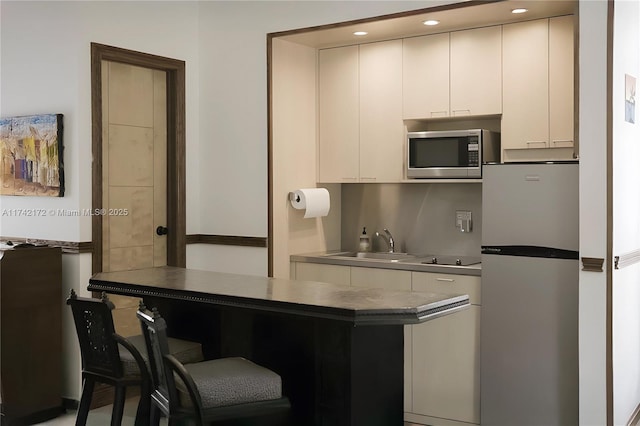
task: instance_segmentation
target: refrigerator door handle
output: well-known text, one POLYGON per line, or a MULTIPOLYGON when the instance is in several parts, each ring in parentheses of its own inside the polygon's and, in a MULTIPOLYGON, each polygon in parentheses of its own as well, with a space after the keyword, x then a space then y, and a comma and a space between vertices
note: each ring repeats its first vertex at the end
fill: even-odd
POLYGON ((578 251, 549 247, 532 246, 522 245, 499 245, 495 246, 483 245, 480 253, 490 255, 518 256, 544 258, 563 259, 577 260, 580 257, 578 251))

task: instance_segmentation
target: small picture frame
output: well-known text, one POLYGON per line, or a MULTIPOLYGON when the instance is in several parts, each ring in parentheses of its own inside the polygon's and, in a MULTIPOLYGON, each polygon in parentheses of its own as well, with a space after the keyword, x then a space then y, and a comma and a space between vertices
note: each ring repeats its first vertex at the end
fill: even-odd
POLYGON ((636 78, 630 75, 625 74, 625 121, 629 123, 635 123, 635 105, 636 83, 636 78))

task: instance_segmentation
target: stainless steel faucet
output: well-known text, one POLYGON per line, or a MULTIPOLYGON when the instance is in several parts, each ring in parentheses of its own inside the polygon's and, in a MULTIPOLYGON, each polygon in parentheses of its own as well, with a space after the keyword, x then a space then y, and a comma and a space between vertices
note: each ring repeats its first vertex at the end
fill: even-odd
POLYGON ((377 231, 375 235, 384 239, 387 244, 389 249, 389 253, 394 253, 395 251, 395 243, 392 235, 386 227, 383 231, 386 235, 378 233, 377 231))

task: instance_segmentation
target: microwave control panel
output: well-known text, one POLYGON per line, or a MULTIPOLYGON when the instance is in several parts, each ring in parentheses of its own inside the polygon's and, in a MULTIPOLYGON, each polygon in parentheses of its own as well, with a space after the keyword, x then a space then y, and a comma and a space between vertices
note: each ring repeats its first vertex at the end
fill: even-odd
POLYGON ((467 151, 468 149, 468 166, 475 167, 479 166, 479 144, 478 137, 472 136, 468 139, 467 151))

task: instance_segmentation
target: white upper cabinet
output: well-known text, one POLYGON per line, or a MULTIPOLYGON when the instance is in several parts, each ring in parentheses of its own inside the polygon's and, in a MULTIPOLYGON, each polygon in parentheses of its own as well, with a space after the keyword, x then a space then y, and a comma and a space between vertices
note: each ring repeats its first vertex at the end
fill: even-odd
POLYGON ((501 26, 489 27, 403 39, 403 119, 424 119, 463 116, 495 115, 502 113, 502 65, 501 26))
POLYGON ((319 145, 318 150, 319 160, 319 182, 357 182, 359 175, 359 68, 358 45, 339 48, 319 50, 318 94, 319 108, 319 145))
POLYGON ((452 117, 470 115, 494 115, 502 113, 502 26, 493 26, 482 28, 453 32, 450 36, 450 108, 452 117))
POLYGON ((321 50, 319 54, 319 182, 400 182, 403 176, 404 125, 402 119, 402 40, 394 40, 363 45, 321 50))
POLYGON ((449 117, 449 48, 450 40, 449 33, 410 38, 403 39, 403 118, 408 119, 449 117))
POLYGON ((503 112, 501 130, 501 143, 503 151, 503 161, 550 160, 571 159, 573 154, 574 124, 573 100, 574 94, 573 16, 568 16, 504 25, 503 30, 503 112))
POLYGON ((383 42, 360 45, 360 182, 400 182, 403 176, 404 125, 402 119, 402 39, 383 42))
POLYGON ((548 123, 549 111, 548 82, 548 19, 512 24, 503 26, 503 114, 501 130, 501 144, 503 149, 522 148, 548 148, 549 127, 548 123))
POLYGON ((553 17, 549 21, 549 106, 550 110, 549 125, 551 147, 559 148, 564 147, 573 147, 574 137, 574 33, 573 24, 574 16, 553 17))

